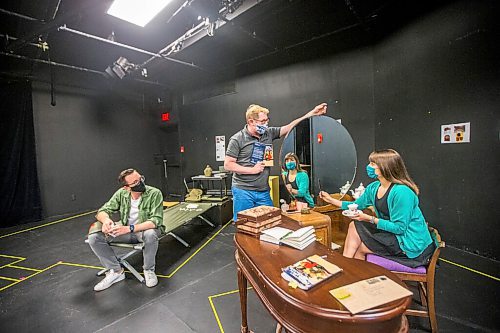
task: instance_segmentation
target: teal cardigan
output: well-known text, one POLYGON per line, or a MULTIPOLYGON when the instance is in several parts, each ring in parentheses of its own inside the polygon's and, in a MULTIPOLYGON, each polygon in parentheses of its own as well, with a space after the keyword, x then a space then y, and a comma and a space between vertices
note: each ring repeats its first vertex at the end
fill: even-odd
MULTIPOLYGON (((293 196, 297 197, 302 198, 307 202, 309 207, 314 207, 314 201, 312 197, 309 192, 309 178, 307 173, 302 171, 298 171, 295 179, 298 189, 298 193, 293 196)), ((288 171, 285 171, 281 174, 287 179, 288 175, 288 171)))
MULTIPOLYGON (((375 200, 380 181, 377 180, 368 185, 362 196, 355 201, 360 210, 373 205, 378 219, 377 228, 395 234, 401 248, 405 253, 408 258, 414 258, 420 255, 432 241, 425 219, 419 207, 419 202, 418 197, 408 186, 395 183, 389 193, 387 200, 389 212, 391 220, 384 220, 379 217, 379 213, 375 207, 375 200)), ((347 209, 350 202, 342 201, 342 209, 347 209)))

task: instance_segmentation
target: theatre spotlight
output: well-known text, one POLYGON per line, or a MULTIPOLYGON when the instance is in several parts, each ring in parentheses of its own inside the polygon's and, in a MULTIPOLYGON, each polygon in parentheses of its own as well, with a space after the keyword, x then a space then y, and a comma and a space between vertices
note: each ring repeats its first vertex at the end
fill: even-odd
POLYGON ((112 66, 108 66, 105 71, 107 77, 112 78, 116 78, 123 79, 123 77, 132 71, 136 66, 128 61, 126 58, 122 57, 119 58, 114 62, 112 66))

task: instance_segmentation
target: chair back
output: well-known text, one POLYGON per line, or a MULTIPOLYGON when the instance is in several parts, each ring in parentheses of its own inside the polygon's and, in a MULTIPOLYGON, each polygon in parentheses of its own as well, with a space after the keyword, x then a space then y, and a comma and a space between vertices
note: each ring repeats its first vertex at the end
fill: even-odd
POLYGON ((437 229, 432 227, 429 227, 429 231, 434 242, 435 242, 436 248, 430 260, 429 264, 427 268, 427 274, 433 276, 430 278, 434 278, 435 271, 436 265, 440 255, 441 249, 445 247, 445 242, 442 240, 440 235, 437 229))

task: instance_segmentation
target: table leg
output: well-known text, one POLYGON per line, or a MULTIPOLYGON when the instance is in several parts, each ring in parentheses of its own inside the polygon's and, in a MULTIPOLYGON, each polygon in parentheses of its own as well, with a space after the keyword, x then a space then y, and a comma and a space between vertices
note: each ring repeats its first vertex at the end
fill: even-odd
POLYGON ((405 314, 403 314, 401 320, 401 325, 400 329, 398 333, 408 333, 409 331, 409 323, 407 318, 405 314))
POLYGON ((240 299, 241 314, 242 318, 241 329, 241 333, 247 333, 249 332, 248 328, 247 317, 247 280, 242 271, 240 267, 238 267, 237 271, 238 279, 238 283, 240 299))

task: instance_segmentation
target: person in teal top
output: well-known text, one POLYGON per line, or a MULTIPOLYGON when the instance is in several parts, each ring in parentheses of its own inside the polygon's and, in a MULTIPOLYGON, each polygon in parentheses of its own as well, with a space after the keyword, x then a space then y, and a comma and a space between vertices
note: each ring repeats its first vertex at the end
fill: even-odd
POLYGON ((299 160, 297 155, 290 152, 285 155, 285 164, 284 164, 286 171, 283 171, 282 176, 287 189, 293 198, 301 202, 307 203, 310 208, 314 207, 314 202, 312 197, 309 191, 309 178, 307 173, 301 168, 299 160))
MULTIPOLYGON (((358 210, 351 217, 354 221, 350 223, 343 252, 344 256, 364 260, 367 253, 374 253, 410 267, 415 267, 427 264, 434 250, 434 245, 424 217, 419 207, 419 189, 409 175, 401 157, 393 148, 372 152, 369 157, 370 162, 366 168, 369 177, 377 180, 368 185, 365 191, 355 202, 358 206, 358 210), (365 214, 362 210, 372 205, 375 209, 376 216, 365 214)), ((320 197, 326 201, 340 207, 345 210, 351 202, 342 201, 332 198, 325 192, 321 192, 320 197)))

